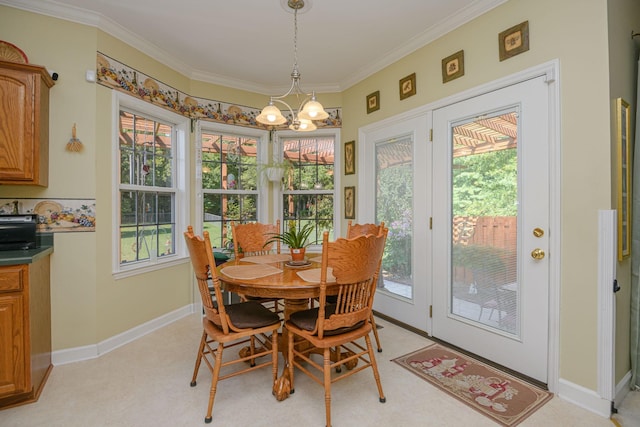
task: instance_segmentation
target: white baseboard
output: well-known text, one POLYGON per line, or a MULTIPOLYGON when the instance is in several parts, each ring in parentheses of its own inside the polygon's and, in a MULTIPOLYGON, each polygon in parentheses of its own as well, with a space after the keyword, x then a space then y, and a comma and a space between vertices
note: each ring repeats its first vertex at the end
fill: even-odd
POLYGON ((632 375, 631 371, 628 371, 621 381, 616 385, 615 392, 615 399, 614 401, 615 407, 618 407, 624 399, 630 390, 630 384, 632 375))
POLYGON ((174 311, 163 315, 96 344, 68 349, 59 350, 52 352, 52 364, 56 366, 96 358, 130 342, 134 341, 139 338, 195 312, 195 306, 191 304, 174 311))
POLYGON ((597 392, 586 388, 568 381, 561 378, 559 381, 559 386, 557 394, 560 398, 596 414, 606 418, 609 418, 611 414, 611 403, 610 401, 599 396, 597 392))

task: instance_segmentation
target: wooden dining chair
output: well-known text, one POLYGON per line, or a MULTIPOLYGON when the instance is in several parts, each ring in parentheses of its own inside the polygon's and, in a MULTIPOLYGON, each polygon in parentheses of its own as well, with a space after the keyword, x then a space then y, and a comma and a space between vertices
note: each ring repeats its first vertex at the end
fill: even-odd
MULTIPOLYGON (((347 226, 347 238, 352 238, 361 235, 373 234, 377 234, 384 229, 384 222, 382 222, 378 225, 370 223, 360 224, 354 223, 353 225, 352 220, 349 220, 347 226)), ((381 343, 379 336, 373 313, 372 310, 371 319, 372 327, 377 347, 377 352, 382 352, 382 348, 381 343)))
POLYGON ((275 224, 268 224, 256 222, 250 223, 238 224, 234 221, 231 222, 232 236, 234 244, 234 253, 236 258, 247 256, 267 255, 275 253, 279 255, 281 250, 280 241, 276 241, 274 246, 274 242, 265 245, 268 239, 274 234, 280 233, 280 220, 277 220, 275 224))
MULTIPOLYGON (((257 222, 253 223, 236 224, 235 222, 231 222, 232 237, 234 244, 234 250, 235 258, 274 254, 280 254, 281 246, 280 241, 265 244, 271 236, 280 232, 280 220, 277 220, 275 224, 266 224, 257 222)), ((257 301, 270 307, 275 313, 279 313, 283 310, 284 303, 281 299, 275 298, 267 298, 253 297, 245 295, 239 295, 242 301, 252 300, 257 301)))
POLYGON ((371 234, 350 239, 340 238, 333 242, 328 241, 328 232, 323 233, 323 244, 319 306, 314 308, 293 313, 285 323, 285 328, 288 332, 288 357, 291 394, 295 392, 294 368, 297 368, 325 387, 325 400, 326 425, 331 427, 331 384, 348 377, 371 366, 378 390, 380 402, 384 403, 386 399, 383 392, 374 352, 369 334, 372 328, 370 320, 378 274, 388 230, 386 228, 376 235, 371 234), (322 365, 311 359, 311 353, 317 349, 322 349, 323 358, 322 365), (332 370, 343 364, 353 368, 332 377, 332 370), (336 282, 328 283, 330 267, 336 282), (327 301, 328 295, 335 295, 335 304, 327 301), (356 340, 365 339, 366 348, 356 340), (301 340, 310 342, 310 346, 304 346, 301 340), (321 377, 312 368, 323 373, 321 377), (354 367, 359 362, 363 362, 360 366, 354 367))
MULTIPOLYGON (((198 351, 191 383, 192 387, 196 386, 197 375, 202 361, 206 364, 212 375, 208 407, 204 423, 211 423, 214 400, 219 381, 264 367, 271 366, 272 370, 273 383, 276 379, 278 364, 278 330, 281 325, 280 317, 256 301, 251 301, 225 305, 223 302, 220 281, 216 272, 215 261, 208 232, 204 231, 204 238, 194 235, 192 226, 189 226, 184 235, 200 293, 204 311, 203 324, 203 331, 198 351), (223 360, 223 351, 227 348, 240 345, 249 343, 248 351, 241 353, 247 355, 223 360), (213 283, 216 301, 211 298, 209 287, 209 280, 213 283), (255 359, 270 355, 270 359, 258 364, 255 359), (226 369, 223 375, 220 370, 234 365, 235 369, 226 369), (265 345, 269 333, 270 335, 270 345, 265 345)), ((268 384, 269 391, 273 384, 268 384)))

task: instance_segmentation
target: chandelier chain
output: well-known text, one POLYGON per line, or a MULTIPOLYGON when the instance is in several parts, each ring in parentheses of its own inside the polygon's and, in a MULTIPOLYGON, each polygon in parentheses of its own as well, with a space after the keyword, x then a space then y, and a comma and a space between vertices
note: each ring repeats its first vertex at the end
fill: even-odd
POLYGON ((297 36, 298 32, 297 19, 298 8, 294 9, 294 68, 292 74, 292 76, 299 76, 297 52, 297 36))

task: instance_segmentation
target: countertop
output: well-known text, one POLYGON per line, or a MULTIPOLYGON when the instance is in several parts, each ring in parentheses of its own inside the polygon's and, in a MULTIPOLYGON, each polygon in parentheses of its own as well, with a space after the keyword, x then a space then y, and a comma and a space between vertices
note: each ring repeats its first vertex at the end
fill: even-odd
POLYGON ((53 233, 37 233, 36 239, 38 247, 34 249, 22 250, 18 250, 0 251, 0 266, 27 264, 32 263, 42 257, 49 255, 53 252, 53 233))

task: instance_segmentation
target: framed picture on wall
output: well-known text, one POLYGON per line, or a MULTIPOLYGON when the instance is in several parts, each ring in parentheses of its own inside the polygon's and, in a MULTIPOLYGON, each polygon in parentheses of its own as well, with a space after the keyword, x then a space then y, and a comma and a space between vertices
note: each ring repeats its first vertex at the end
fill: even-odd
POLYGON ((416 94, 416 75, 417 74, 413 73, 408 76, 399 81, 400 101, 416 94))
POLYGON ((631 214, 631 180, 630 159, 631 155, 630 150, 630 105, 620 97, 616 101, 616 115, 617 125, 616 129, 617 159, 617 210, 618 244, 618 259, 621 261, 630 255, 631 243, 631 226, 630 222, 631 214))
POLYGON ((367 114, 369 114, 380 109, 380 93, 381 92, 377 91, 367 95, 366 100, 366 108, 367 114))
POLYGON ((442 60, 442 77, 443 83, 453 80, 460 77, 464 75, 464 50, 461 50, 447 57, 442 60))
POLYGON ((345 175, 355 174, 355 141, 349 141, 345 142, 344 149, 345 175))
POLYGON ((528 21, 525 21, 504 31, 499 34, 499 57, 500 61, 503 61, 524 52, 529 50, 529 26, 528 21))
POLYGON ((355 186, 348 186, 344 188, 344 201, 345 219, 355 219, 355 186))

